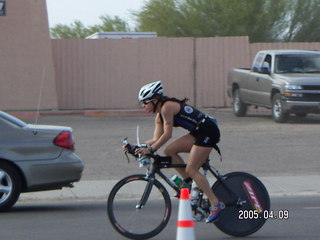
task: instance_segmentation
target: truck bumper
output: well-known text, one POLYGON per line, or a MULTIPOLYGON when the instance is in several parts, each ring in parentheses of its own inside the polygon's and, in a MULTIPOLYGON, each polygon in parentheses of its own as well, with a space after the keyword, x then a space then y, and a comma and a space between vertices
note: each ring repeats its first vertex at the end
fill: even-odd
POLYGON ((313 102, 305 101, 307 102, 301 101, 294 101, 286 100, 285 102, 284 100, 284 105, 285 111, 289 112, 290 113, 320 113, 320 102, 313 102))

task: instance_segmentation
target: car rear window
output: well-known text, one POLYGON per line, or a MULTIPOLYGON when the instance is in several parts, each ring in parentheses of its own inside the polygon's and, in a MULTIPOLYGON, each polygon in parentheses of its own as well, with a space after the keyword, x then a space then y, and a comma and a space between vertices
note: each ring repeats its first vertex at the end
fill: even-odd
POLYGON ((6 124, 7 125, 12 125, 16 127, 22 127, 26 126, 26 123, 19 119, 13 116, 0 111, 0 122, 1 122, 0 124, 2 125, 6 124))

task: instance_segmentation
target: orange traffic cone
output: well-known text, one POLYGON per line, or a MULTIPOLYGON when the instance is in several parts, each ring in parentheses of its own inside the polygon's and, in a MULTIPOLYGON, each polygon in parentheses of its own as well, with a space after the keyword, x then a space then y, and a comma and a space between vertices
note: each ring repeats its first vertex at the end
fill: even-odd
POLYGON ((182 188, 180 191, 179 210, 178 214, 177 227, 177 231, 176 240, 195 240, 194 223, 192 216, 191 204, 190 197, 190 192, 188 188, 182 188))

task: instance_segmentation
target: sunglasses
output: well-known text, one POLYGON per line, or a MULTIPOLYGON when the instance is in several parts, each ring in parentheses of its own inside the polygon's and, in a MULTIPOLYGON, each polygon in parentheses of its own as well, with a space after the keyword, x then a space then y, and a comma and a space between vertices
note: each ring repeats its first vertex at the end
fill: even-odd
POLYGON ((153 99, 145 99, 147 100, 143 100, 142 102, 145 106, 146 105, 153 101, 153 99))

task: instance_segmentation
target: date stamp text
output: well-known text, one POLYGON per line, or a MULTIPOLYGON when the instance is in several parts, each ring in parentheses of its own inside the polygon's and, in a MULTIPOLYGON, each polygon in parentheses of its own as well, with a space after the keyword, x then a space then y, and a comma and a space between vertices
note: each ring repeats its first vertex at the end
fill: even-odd
POLYGON ((257 210, 239 210, 239 214, 238 218, 241 220, 262 219, 274 219, 285 220, 289 219, 289 210, 269 210, 271 211, 265 210, 259 213, 257 210))

